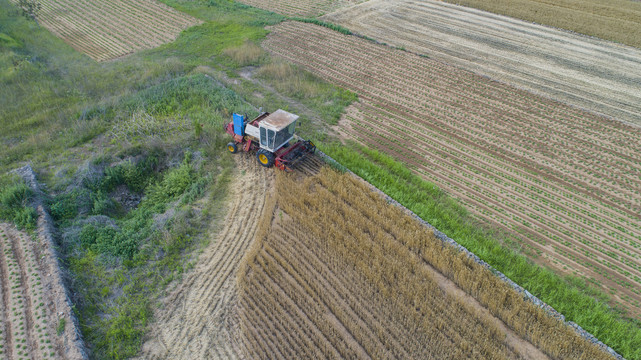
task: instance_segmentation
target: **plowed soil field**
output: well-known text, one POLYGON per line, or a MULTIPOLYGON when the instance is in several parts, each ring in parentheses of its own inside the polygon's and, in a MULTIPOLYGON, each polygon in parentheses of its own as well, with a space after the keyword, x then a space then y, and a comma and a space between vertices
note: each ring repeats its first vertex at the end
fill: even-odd
POLYGON ((608 359, 608 355, 577 335, 572 329, 546 314, 485 268, 437 239, 431 230, 386 201, 363 182, 350 175, 323 168, 317 175, 300 178, 294 174, 276 173, 275 198, 270 197, 256 234, 256 239, 243 262, 239 276, 239 314, 242 347, 250 359, 534 359, 564 358, 581 359, 608 359))
POLYGON ((53 274, 46 271, 47 267, 44 263, 47 255, 40 244, 36 243, 30 236, 18 230, 12 225, 0 223, 0 350, 0 359, 81 359, 80 355, 67 347, 72 345, 65 342, 63 335, 67 330, 71 333, 73 325, 67 314, 56 314, 56 303, 60 294, 65 294, 65 290, 56 286, 53 274), (66 324, 58 329, 61 320, 66 324))
POLYGON ((152 0, 139 0, 135 1, 117 0, 82 0, 78 1, 66 0, 40 0, 42 7, 38 17, 39 23, 78 51, 83 53, 97 61, 102 61, 117 58, 139 50, 153 48, 176 39, 180 32, 192 26, 199 24, 199 20, 178 11, 162 3, 152 0))
POLYGON ((630 310, 633 316, 641 312, 641 130, 477 75, 447 64, 310 24, 287 22, 275 26, 263 46, 269 51, 303 67, 327 80, 356 92, 361 100, 348 110, 341 125, 347 136, 402 160, 416 172, 457 198, 478 217, 502 227, 521 241, 536 261, 547 263, 559 271, 585 276, 613 294, 615 303, 630 310))
POLYGON ((292 1, 274 0, 240 0, 239 2, 256 7, 285 15, 294 16, 313 17, 321 15, 343 7, 352 5, 365 1, 363 0, 296 0, 292 1))
POLYGON ((167 297, 157 311, 150 333, 142 348, 140 359, 229 359, 242 358, 239 343, 236 275, 241 259, 254 239, 258 223, 264 210, 266 196, 272 189, 272 170, 267 170, 259 166, 254 157, 238 154, 239 174, 235 175, 231 187, 230 204, 223 228, 199 257, 195 267, 167 297))
POLYGON ((436 59, 540 95, 641 127, 641 50, 602 40, 461 6, 438 1, 424 0, 403 0, 399 1, 371 0, 356 6, 326 15, 323 19, 346 27, 351 30, 379 41, 436 59))

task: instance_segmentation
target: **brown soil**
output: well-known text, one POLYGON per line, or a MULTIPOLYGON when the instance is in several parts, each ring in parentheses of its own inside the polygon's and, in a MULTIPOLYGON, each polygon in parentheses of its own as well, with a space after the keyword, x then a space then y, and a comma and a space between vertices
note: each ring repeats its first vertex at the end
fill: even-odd
POLYGON ((211 242, 199 257, 194 269, 185 275, 183 281, 174 288, 162 302, 162 306, 156 311, 155 320, 140 353, 140 359, 227 359, 242 358, 239 347, 236 274, 241 258, 252 242, 265 204, 265 198, 272 188, 273 169, 263 169, 250 154, 238 154, 236 158, 238 165, 238 171, 231 184, 230 204, 222 230, 214 229, 211 242))

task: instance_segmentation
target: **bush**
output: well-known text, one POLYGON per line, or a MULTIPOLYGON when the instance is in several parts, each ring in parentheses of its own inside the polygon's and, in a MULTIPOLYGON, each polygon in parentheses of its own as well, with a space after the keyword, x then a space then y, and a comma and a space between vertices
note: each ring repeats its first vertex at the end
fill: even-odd
POLYGON ((19 229, 34 230, 37 223, 37 213, 35 209, 28 205, 34 192, 23 182, 14 182, 5 186, 0 192, 0 218, 8 221, 12 221, 19 229))
POLYGON ((79 239, 82 245, 86 248, 91 248, 95 250, 103 248, 110 248, 114 241, 113 241, 116 236, 116 229, 112 227, 108 226, 97 226, 90 224, 86 224, 81 230, 79 235, 79 239))
POLYGON ((33 207, 28 206, 21 208, 14 213, 13 221, 19 229, 34 230, 36 227, 38 215, 36 210, 33 207))
POLYGON ((120 185, 126 185, 130 191, 139 193, 143 191, 149 183, 152 178, 152 174, 157 167, 159 162, 157 154, 153 154, 146 157, 141 161, 135 164, 129 160, 115 166, 111 167, 105 169, 104 177, 95 184, 84 184, 90 189, 96 191, 110 192, 120 185))
POLYGON ((4 188, 0 194, 0 204, 8 209, 13 209, 25 206, 29 200, 32 194, 32 190, 24 183, 15 183, 4 188))
POLYGON ((190 152, 186 152, 185 157, 181 165, 178 167, 169 171, 164 177, 162 181, 152 186, 148 194, 151 202, 155 204, 161 204, 172 200, 179 195, 183 194, 192 184, 194 182, 196 173, 191 163, 191 158, 192 156, 190 152))
POLYGON ((95 194, 91 211, 92 215, 108 215, 106 216, 112 215, 116 211, 117 207, 116 203, 110 198, 105 195, 101 192, 95 194))
POLYGON ((49 201, 49 207, 50 213, 54 220, 59 221, 64 221, 73 219, 78 215, 80 207, 85 205, 89 200, 86 191, 75 189, 73 191, 55 196, 52 200, 49 201))

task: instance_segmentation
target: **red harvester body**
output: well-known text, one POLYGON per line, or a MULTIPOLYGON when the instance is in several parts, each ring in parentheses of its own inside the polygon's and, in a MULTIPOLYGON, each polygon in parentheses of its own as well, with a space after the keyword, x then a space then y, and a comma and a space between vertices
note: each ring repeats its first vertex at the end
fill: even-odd
POLYGON ((291 142, 294 138, 294 132, 298 116, 279 109, 273 113, 263 113, 254 119, 250 121, 244 116, 237 114, 233 114, 233 121, 224 125, 224 129, 234 140, 227 145, 229 152, 235 153, 241 150, 246 152, 257 151, 257 159, 260 164, 266 167, 274 166, 285 171, 291 171, 294 164, 307 156, 315 152, 316 147, 311 141, 299 140, 291 142))

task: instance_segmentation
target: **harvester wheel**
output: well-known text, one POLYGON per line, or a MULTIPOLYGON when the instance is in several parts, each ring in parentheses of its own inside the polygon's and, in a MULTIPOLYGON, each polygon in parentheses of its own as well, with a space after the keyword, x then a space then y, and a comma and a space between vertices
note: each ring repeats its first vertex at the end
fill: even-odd
POLYGON ((228 151, 233 154, 238 152, 238 148, 236 144, 237 143, 231 142, 227 144, 228 151))
POLYGON ((273 166, 275 158, 273 153, 270 152, 263 149, 260 149, 257 153, 257 159, 260 164, 265 167, 269 167, 273 166))

